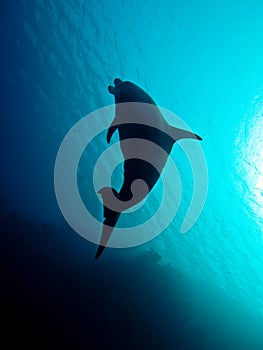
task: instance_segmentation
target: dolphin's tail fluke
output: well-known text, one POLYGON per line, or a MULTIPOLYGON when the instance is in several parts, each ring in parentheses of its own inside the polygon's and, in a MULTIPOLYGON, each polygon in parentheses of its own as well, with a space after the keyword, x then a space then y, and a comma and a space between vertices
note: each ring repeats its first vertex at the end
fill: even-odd
MULTIPOLYGON (((108 208, 104 205, 103 210, 104 208, 104 213, 103 215, 105 219, 104 218, 102 233, 99 246, 96 254, 95 259, 98 259, 101 255, 105 248, 109 240, 113 230, 119 218, 120 214, 119 212, 116 212, 108 208)), ((105 199, 104 194, 104 190, 99 191, 99 192, 102 196, 103 202, 105 199)))
POLYGON ((105 246, 101 245, 100 244, 96 253, 95 257, 96 261, 101 255, 105 248, 105 246))
POLYGON ((117 222, 120 215, 120 213, 118 213, 112 212, 113 216, 104 220, 103 226, 102 233, 99 246, 96 254, 95 259, 98 259, 101 255, 105 248, 109 240, 115 225, 116 225, 117 222))

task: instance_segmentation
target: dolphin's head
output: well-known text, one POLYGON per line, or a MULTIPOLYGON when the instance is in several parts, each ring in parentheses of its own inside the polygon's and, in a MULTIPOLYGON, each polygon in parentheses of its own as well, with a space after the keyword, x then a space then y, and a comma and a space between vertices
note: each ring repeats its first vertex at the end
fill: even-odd
POLYGON ((139 87, 133 83, 129 81, 123 81, 119 78, 115 78, 114 81, 114 86, 108 86, 108 91, 115 96, 115 103, 134 102, 141 102, 151 104, 155 104, 155 103, 151 97, 143 90, 139 87))

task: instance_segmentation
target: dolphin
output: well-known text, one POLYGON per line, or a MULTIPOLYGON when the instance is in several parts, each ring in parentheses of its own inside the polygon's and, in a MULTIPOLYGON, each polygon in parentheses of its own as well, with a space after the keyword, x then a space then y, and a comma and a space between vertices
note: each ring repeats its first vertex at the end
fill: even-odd
POLYGON ((104 219, 102 232, 99 246, 95 258, 98 259, 101 255, 105 247, 122 212, 140 202, 152 190, 159 178, 169 155, 175 142, 181 139, 188 138, 203 140, 200 136, 189 131, 176 128, 168 124, 162 115, 155 102, 144 90, 133 83, 116 78, 114 81, 114 86, 108 86, 108 90, 110 94, 114 95, 116 108, 116 115, 107 132, 107 143, 110 143, 113 134, 118 131, 120 143, 120 147, 124 158, 124 179, 119 193, 115 188, 105 187, 97 192, 102 196, 103 204, 103 213, 104 219), (136 140, 130 144, 129 140, 136 140), (156 151, 156 145, 160 147, 156 151))

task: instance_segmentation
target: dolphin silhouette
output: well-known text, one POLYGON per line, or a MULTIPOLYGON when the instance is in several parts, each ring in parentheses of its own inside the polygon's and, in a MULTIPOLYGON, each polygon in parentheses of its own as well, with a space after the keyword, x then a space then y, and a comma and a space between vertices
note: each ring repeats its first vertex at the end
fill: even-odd
POLYGON ((122 212, 140 202, 152 189, 158 180, 173 146, 175 142, 181 139, 188 138, 203 140, 200 136, 189 131, 179 129, 169 125, 165 120, 153 99, 142 89, 133 83, 116 78, 114 81, 114 86, 109 86, 108 91, 115 96, 116 115, 107 132, 107 142, 109 143, 115 131, 119 132, 120 145, 124 158, 124 178, 122 186, 119 192, 112 188, 108 187, 102 188, 98 193, 102 195, 103 203, 103 213, 104 219, 102 233, 99 246, 95 258, 98 259, 102 253, 122 212), (162 148, 163 152, 154 149, 154 144, 162 148), (129 144, 128 140, 136 140, 129 144))

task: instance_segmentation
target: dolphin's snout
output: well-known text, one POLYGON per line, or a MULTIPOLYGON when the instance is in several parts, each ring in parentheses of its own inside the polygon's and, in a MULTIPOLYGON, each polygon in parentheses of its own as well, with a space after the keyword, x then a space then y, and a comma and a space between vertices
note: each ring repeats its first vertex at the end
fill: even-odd
POLYGON ((112 86, 108 86, 108 90, 111 94, 115 95, 116 93, 116 88, 112 86))

